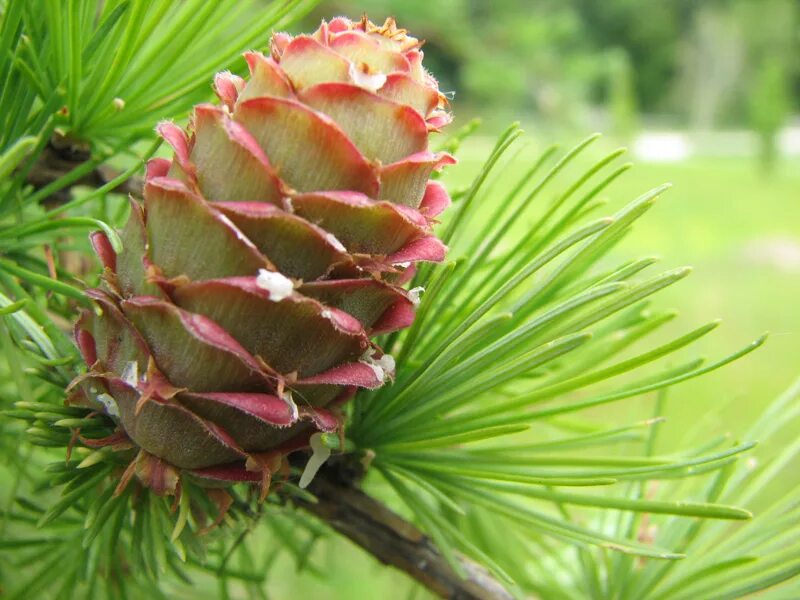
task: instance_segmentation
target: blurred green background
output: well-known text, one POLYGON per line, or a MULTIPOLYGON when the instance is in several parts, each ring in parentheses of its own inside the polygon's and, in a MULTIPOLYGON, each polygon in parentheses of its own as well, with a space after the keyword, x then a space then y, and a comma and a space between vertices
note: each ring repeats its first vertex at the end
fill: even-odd
MULTIPOLYGON (((693 265, 694 276, 658 296, 656 306, 680 311, 678 327, 684 331, 718 316, 724 325, 697 345, 710 358, 720 358, 767 330, 772 334, 766 346, 738 363, 703 378, 682 384, 670 392, 668 422, 661 432, 664 451, 682 441, 728 432, 734 437, 742 433, 760 411, 800 373, 800 17, 800 1, 784 0, 332 0, 322 2, 301 27, 312 30, 322 17, 367 15, 375 22, 392 15, 416 37, 425 38, 425 62, 444 90, 456 92, 452 104, 459 125, 478 115, 484 121, 479 133, 460 150, 460 163, 445 177, 455 188, 468 183, 488 154, 496 132, 513 120, 523 121, 528 144, 507 176, 509 180, 522 173, 543 148, 556 141, 565 149, 595 130, 606 134, 595 150, 597 156, 622 144, 635 166, 608 190, 609 211, 656 185, 672 181, 674 187, 616 251, 616 258, 658 254, 664 266, 693 265)), ((302 576, 273 584, 274 597, 292 597, 299 592, 317 598, 424 598, 413 585, 342 544, 319 546, 314 560, 335 574, 332 582, 302 576)), ((598 417, 623 421, 651 410, 631 400, 598 417)), ((787 440, 777 439, 763 444, 756 454, 763 456, 787 440)), ((786 486, 800 483, 798 472, 786 486)))

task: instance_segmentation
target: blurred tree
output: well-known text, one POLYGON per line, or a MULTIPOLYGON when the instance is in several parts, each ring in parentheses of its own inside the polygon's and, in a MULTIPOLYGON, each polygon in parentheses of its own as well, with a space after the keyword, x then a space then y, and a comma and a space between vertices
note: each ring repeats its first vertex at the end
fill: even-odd
POLYGON ((791 0, 764 0, 758 3, 742 1, 736 6, 736 13, 741 23, 749 52, 747 71, 742 78, 744 87, 741 94, 749 125, 758 133, 762 165, 769 172, 774 165, 778 154, 777 138, 781 128, 788 122, 793 106, 791 91, 792 79, 797 87, 800 73, 800 65, 797 60, 800 44, 798 33, 800 4, 791 0), (758 23, 759 27, 747 27, 748 23, 758 23))
POLYGON ((760 137, 760 150, 762 165, 766 171, 772 171, 778 154, 777 140, 781 127, 785 124, 788 118, 791 106, 787 83, 786 70, 781 60, 777 57, 768 57, 761 65, 756 78, 751 89, 749 106, 750 123, 760 137))
POLYGON ((723 5, 711 3, 700 8, 694 13, 689 33, 682 42, 680 56, 680 75, 677 82, 677 94, 679 99, 683 99, 684 110, 691 127, 696 130, 708 130, 720 125, 726 111, 734 104, 736 87, 741 77, 745 62, 745 46, 741 31, 742 25, 732 12, 723 5))
POLYGON ((608 101, 612 130, 621 140, 630 141, 638 126, 637 100, 634 73, 629 56, 624 49, 616 49, 609 53, 608 101))
POLYGON ((582 33, 595 49, 621 47, 627 52, 636 78, 634 83, 636 95, 645 111, 651 112, 666 109, 665 102, 670 97, 668 93, 678 71, 677 55, 683 32, 686 31, 692 12, 696 10, 696 3, 686 0, 665 0, 658 2, 641 2, 637 0, 616 0, 604 2, 595 2, 591 0, 572 0, 571 4, 578 7, 581 17, 582 33))

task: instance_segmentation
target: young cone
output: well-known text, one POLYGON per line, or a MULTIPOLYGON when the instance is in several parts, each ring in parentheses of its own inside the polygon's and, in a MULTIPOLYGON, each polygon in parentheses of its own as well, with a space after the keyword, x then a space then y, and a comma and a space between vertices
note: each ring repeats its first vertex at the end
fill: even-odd
POLYGON ((455 161, 448 154, 429 152, 427 138, 450 120, 436 82, 423 68, 420 43, 389 19, 382 26, 336 18, 309 36, 274 35, 270 55, 245 53, 251 76, 247 81, 229 73, 217 74, 214 85, 221 104, 196 106, 187 133, 173 123, 160 123, 156 130, 174 149, 174 160, 155 159, 148 163, 143 203, 133 202, 131 216, 122 234, 124 250, 117 256, 103 232, 93 234, 92 242, 104 266, 104 288, 88 291, 97 308, 80 316, 75 339, 90 370, 75 381, 70 401, 102 410, 118 423, 121 431, 107 441, 117 448, 137 451, 122 484, 134 475, 159 494, 175 493, 181 477, 188 476, 210 487, 237 481, 268 481, 291 451, 307 448, 314 431, 333 431, 340 425, 335 409, 359 388, 376 388, 392 377, 394 363, 369 337, 409 326, 413 319, 416 296, 400 287, 410 279, 417 261, 442 261, 446 248, 431 232, 433 220, 450 202, 445 189, 430 179, 431 172, 455 161))

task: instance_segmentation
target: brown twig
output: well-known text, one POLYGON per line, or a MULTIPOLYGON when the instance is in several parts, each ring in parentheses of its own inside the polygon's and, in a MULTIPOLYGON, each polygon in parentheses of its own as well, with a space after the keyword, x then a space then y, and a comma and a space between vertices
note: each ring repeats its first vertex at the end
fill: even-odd
POLYGON ((402 570, 414 578, 440 597, 456 600, 509 600, 513 597, 485 568, 463 556, 457 557, 467 577, 462 578, 455 572, 430 540, 415 526, 387 508, 384 504, 360 490, 356 484, 340 476, 336 468, 327 467, 318 473, 310 487, 318 502, 300 502, 304 509, 318 517, 339 533, 350 539, 383 563, 402 570))
MULTIPOLYGON (((74 146, 60 146, 53 140, 44 149, 36 162, 32 167, 26 177, 26 182, 38 190, 57 180, 90 159, 89 153, 74 146)), ((60 205, 70 200, 71 187, 81 185, 92 187, 102 187, 120 174, 114 169, 106 165, 100 165, 83 177, 58 191, 45 200, 46 204, 53 205, 60 205)), ((128 194, 140 197, 143 186, 143 179, 139 177, 132 177, 115 188, 115 193, 128 194)))

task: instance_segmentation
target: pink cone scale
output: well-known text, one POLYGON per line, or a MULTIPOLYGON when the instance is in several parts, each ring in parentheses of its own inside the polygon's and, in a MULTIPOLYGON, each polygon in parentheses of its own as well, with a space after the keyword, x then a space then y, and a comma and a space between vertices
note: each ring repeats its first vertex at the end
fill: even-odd
POLYGON ((74 381, 70 401, 104 412, 118 424, 117 434, 89 445, 107 444, 132 456, 120 487, 134 477, 159 494, 179 494, 182 477, 212 488, 245 481, 262 483, 262 496, 290 452, 307 449, 312 433, 341 429, 338 407, 360 388, 375 389, 391 379, 394 362, 371 338, 410 326, 419 294, 403 288, 419 261, 442 261, 447 249, 432 231, 435 219, 451 202, 444 187, 430 176, 455 160, 450 155, 429 150, 429 137, 450 121, 447 103, 434 78, 422 68, 421 44, 389 19, 382 25, 336 17, 309 35, 274 34, 268 56, 255 51, 244 54, 251 75, 245 79, 224 71, 213 79, 219 103, 197 105, 185 130, 170 121, 158 124, 157 132, 173 150, 173 159, 157 158, 148 162, 142 203, 133 199, 130 219, 122 232, 123 249, 118 255, 102 232, 90 238, 104 269, 103 288, 87 291, 96 306, 78 319, 74 337, 89 370, 74 381))

